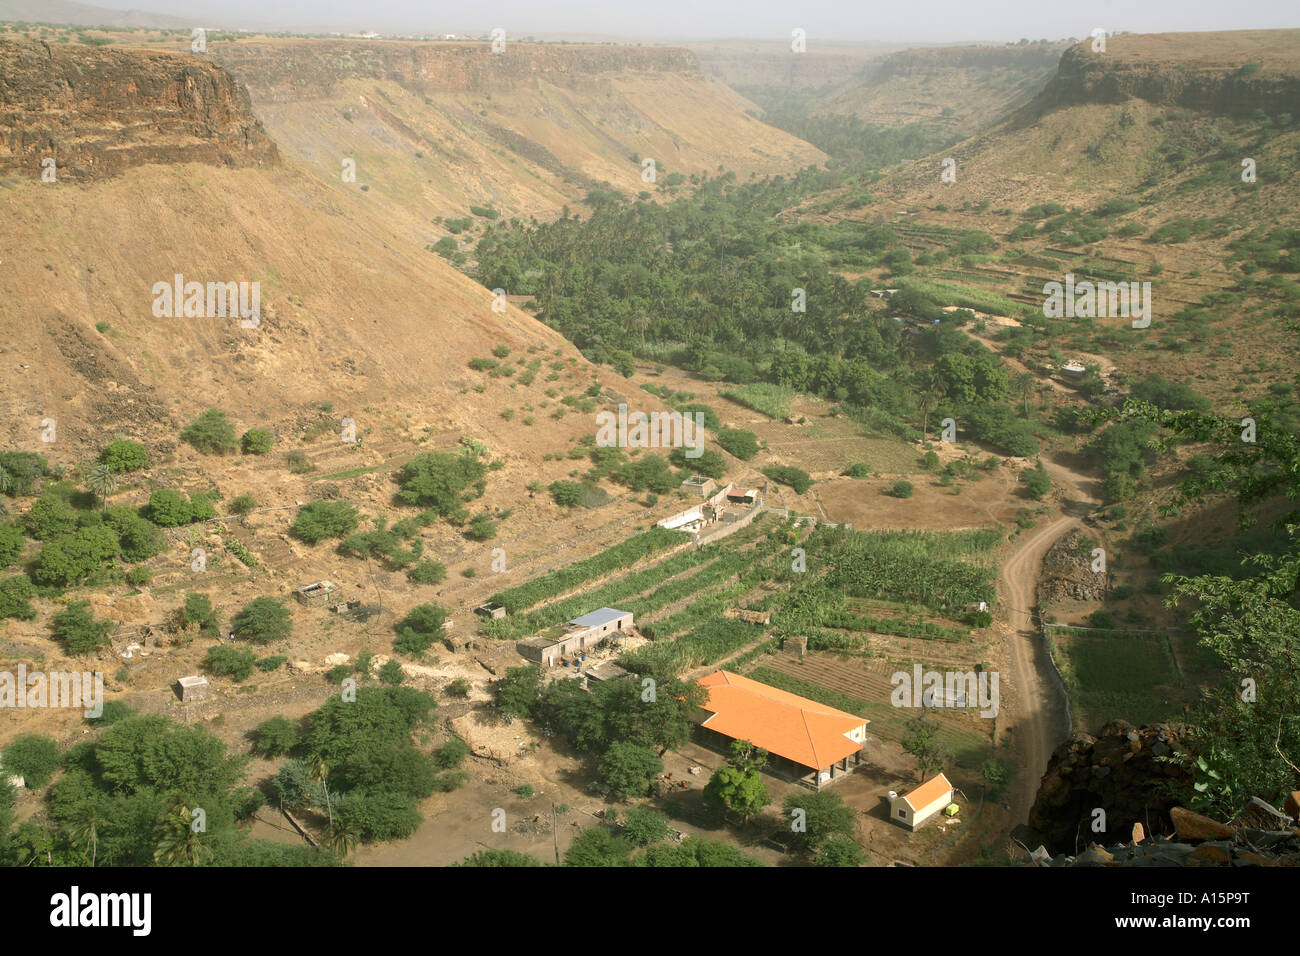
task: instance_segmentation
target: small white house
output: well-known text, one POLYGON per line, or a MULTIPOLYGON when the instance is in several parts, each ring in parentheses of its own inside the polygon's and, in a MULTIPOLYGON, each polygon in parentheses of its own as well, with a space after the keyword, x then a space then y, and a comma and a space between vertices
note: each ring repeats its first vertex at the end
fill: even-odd
POLYGON ((945 775, 941 773, 925 782, 909 793, 900 795, 893 791, 889 792, 890 816, 893 821, 912 830, 918 829, 926 820, 939 813, 951 803, 955 789, 945 775))

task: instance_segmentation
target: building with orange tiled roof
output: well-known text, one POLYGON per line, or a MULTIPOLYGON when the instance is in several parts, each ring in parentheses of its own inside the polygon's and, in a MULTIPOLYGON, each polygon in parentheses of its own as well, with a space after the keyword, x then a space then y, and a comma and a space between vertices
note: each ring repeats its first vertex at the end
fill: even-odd
POLYGON ((953 786, 942 772, 906 794, 900 796, 893 791, 889 792, 891 820, 914 830, 950 804, 955 790, 953 786))
POLYGON ((837 773, 847 774, 861 762, 861 750, 866 737, 866 719, 724 670, 719 670, 700 679, 698 683, 708 691, 708 698, 702 706, 700 726, 728 738, 748 741, 789 765, 800 776, 816 787, 834 780, 837 773))

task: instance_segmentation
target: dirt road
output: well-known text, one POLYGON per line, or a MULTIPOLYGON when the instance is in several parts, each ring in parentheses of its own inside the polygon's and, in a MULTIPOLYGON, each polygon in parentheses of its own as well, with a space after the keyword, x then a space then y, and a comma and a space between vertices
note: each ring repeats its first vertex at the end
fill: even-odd
POLYGON ((1020 537, 1000 567, 998 580, 999 612, 996 626, 1003 639, 1003 682, 1008 691, 1014 741, 1019 754, 1018 777, 1008 796, 1012 826, 1025 821, 1053 749, 1067 734, 1066 702, 1046 650, 1033 626, 1032 612, 1042 560, 1052 544, 1071 529, 1082 524, 1080 519, 1096 507, 1096 499, 1087 490, 1090 478, 1064 465, 1044 462, 1062 501, 1060 510, 1045 523, 1020 537))

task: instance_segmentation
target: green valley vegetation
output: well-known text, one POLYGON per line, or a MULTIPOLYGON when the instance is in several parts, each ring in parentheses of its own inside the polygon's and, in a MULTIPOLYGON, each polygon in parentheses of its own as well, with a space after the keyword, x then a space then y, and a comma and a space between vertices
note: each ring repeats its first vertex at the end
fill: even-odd
POLYGON ((289 866, 338 865, 339 860, 332 852, 250 838, 242 827, 265 802, 262 793, 244 782, 249 758, 227 754, 226 745, 204 728, 181 726, 161 714, 125 715, 60 754, 52 741, 27 743, 20 737, 4 754, 6 769, 27 769, 29 786, 44 787, 54 778, 44 798, 44 813, 16 826, 0 809, 0 863, 9 865, 104 866, 289 866))
MULTIPOLYGON (((1243 528, 1253 527, 1267 514, 1273 518, 1252 552, 1243 552, 1233 569, 1165 573, 1163 581, 1170 590, 1165 603, 1186 613, 1203 647, 1222 661, 1230 677, 1209 688, 1193 719, 1196 758, 1189 766, 1196 779, 1196 793, 1187 795, 1194 807, 1207 807, 1227 818, 1241 810, 1252 795, 1277 804, 1300 784, 1300 711, 1293 705, 1300 690, 1296 675, 1300 660, 1300 610, 1295 603, 1300 570, 1300 452, 1290 399, 1279 394, 1259 399, 1248 408, 1254 421, 1253 441, 1244 441, 1243 421, 1192 408, 1177 409, 1150 402, 1130 401, 1112 416, 1124 419, 1107 431, 1127 426, 1156 432, 1156 448, 1167 452, 1177 441, 1207 446, 1216 452, 1217 468, 1185 471, 1177 500, 1167 509, 1176 512, 1208 498, 1229 496, 1237 502, 1243 528)), ((1300 335, 1300 324, 1289 322, 1290 332, 1300 335)))
POLYGON ((438 759, 423 752, 410 743, 413 730, 428 725, 437 703, 429 694, 402 686, 359 686, 354 702, 335 696, 307 718, 300 740, 289 749, 293 758, 281 768, 272 785, 277 801, 294 810, 310 811, 325 822, 333 844, 344 847, 354 843, 407 838, 423 820, 417 803, 435 792, 456 788, 465 778, 455 772, 442 770, 438 759))
MULTIPOLYGON (((815 394, 840 403, 873 428, 910 440, 932 412, 954 417, 969 436, 1010 455, 1037 455, 1039 434, 1050 431, 1013 392, 1010 376, 998 355, 962 330, 973 313, 942 311, 954 301, 1018 315, 1031 339, 1048 321, 1023 304, 982 298, 964 287, 896 279, 912 269, 903 238, 890 224, 810 223, 785 214, 801 200, 844 183, 845 172, 808 169, 796 175, 738 185, 730 173, 700 182, 692 194, 664 203, 603 202, 586 221, 566 216, 549 223, 499 222, 488 226, 477 246, 474 276, 488 286, 534 296, 540 318, 569 338, 592 360, 616 364, 631 351, 644 360, 667 362, 734 386, 723 395, 772 418, 784 419, 798 393, 815 394), (884 270, 897 290, 889 300, 872 295, 873 278, 851 282, 840 273, 884 270), (626 333, 634 317, 638 331, 635 342, 626 333)), ((993 238, 967 229, 939 237, 961 255, 997 244, 993 238)), ((739 458, 752 458, 752 446, 737 434, 718 441, 739 458)))

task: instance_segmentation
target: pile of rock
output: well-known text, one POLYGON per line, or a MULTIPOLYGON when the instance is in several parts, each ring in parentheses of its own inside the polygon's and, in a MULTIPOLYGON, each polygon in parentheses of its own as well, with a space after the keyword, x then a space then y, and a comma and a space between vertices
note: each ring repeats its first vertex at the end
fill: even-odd
POLYGON ((1134 824, 1130 840, 1107 847, 1093 843, 1079 855, 1058 854, 1054 857, 1042 846, 1031 852, 1022 864, 1047 867, 1102 866, 1111 867, 1300 866, 1300 795, 1299 791, 1290 795, 1285 804, 1287 813, 1280 812, 1258 798, 1253 798, 1246 812, 1233 824, 1224 824, 1182 807, 1176 807, 1170 812, 1175 830, 1173 837, 1157 836, 1146 838, 1142 824, 1134 824), (1247 822, 1260 822, 1272 828, 1245 825, 1247 822))
POLYGON ((1081 549, 1084 538, 1081 532, 1075 530, 1055 542, 1045 555, 1038 593, 1040 602, 1049 603, 1071 600, 1078 601, 1100 601, 1104 599, 1108 575, 1092 570, 1093 558, 1089 549, 1081 549))
POLYGON ((1028 819, 1029 831, 1013 833, 1029 848, 1044 845, 1053 853, 1075 852, 1081 841, 1095 837, 1092 828, 1100 810, 1104 812, 1105 832, 1127 834, 1139 823, 1152 832, 1170 832, 1173 827, 1170 813, 1191 791, 1193 780, 1183 761, 1172 759, 1185 755, 1186 728, 1182 725, 1154 724, 1139 728, 1118 719, 1106 725, 1097 737, 1078 732, 1058 747, 1050 760, 1028 819))

